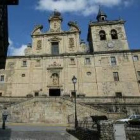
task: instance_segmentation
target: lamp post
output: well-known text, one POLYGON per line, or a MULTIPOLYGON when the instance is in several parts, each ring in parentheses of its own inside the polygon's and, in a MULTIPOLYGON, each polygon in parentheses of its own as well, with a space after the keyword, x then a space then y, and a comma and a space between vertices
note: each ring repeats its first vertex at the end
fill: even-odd
POLYGON ((74 85, 74 90, 75 102, 75 130, 78 126, 77 113, 76 100, 76 94, 75 85, 77 81, 77 78, 74 76, 73 75, 72 81, 74 85))

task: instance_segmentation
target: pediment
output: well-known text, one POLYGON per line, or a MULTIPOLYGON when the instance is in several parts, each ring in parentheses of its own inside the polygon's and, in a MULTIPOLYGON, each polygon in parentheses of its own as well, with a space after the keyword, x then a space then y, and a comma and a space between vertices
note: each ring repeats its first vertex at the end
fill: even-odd
POLYGON ((40 34, 42 29, 43 29, 43 25, 39 25, 35 26, 35 27, 31 34, 32 35, 40 34))
POLYGON ((53 41, 58 41, 62 40, 62 39, 56 36, 55 36, 51 38, 47 41, 55 42, 53 41))

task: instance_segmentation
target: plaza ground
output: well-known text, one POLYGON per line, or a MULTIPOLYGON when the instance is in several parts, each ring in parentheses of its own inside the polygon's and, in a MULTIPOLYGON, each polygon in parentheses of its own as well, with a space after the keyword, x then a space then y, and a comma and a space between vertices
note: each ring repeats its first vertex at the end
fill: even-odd
MULTIPOLYGON (((66 126, 49 126, 46 124, 22 124, 10 123, 6 123, 6 128, 4 131, 0 126, 0 140, 78 140, 66 132, 66 126)), ((0 123, 1 127, 2 125, 2 123, 0 123)))

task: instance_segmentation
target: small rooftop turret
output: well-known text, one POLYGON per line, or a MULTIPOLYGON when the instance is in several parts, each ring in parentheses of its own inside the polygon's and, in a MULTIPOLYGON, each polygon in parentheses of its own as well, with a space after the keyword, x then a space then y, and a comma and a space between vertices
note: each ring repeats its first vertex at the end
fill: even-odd
POLYGON ((107 16, 101 9, 100 7, 99 10, 98 14, 96 18, 98 21, 98 22, 102 22, 106 20, 107 16))

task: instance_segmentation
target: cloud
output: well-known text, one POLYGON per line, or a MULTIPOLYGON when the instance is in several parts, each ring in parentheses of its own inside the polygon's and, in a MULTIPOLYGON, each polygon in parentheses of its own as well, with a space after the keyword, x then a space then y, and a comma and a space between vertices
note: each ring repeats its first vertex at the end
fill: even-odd
POLYGON ((74 13, 79 14, 79 13, 85 16, 86 16, 97 13, 98 11, 98 9, 99 5, 107 7, 112 7, 122 5, 126 6, 130 5, 130 3, 134 0, 39 0, 36 7, 37 10, 46 11, 54 11, 56 9, 59 11, 64 13, 65 12, 70 12, 74 13))
POLYGON ((124 0, 124 6, 126 7, 130 6, 133 2, 133 0, 129 0, 128 2, 128 0, 124 0))
POLYGON ((27 47, 27 45, 22 45, 19 47, 15 47, 13 42, 10 38, 9 40, 9 44, 10 44, 8 48, 8 56, 24 56, 25 55, 24 51, 27 47))

